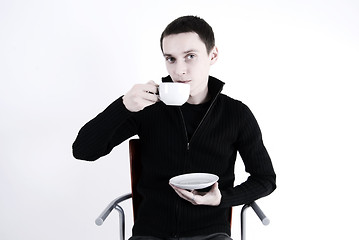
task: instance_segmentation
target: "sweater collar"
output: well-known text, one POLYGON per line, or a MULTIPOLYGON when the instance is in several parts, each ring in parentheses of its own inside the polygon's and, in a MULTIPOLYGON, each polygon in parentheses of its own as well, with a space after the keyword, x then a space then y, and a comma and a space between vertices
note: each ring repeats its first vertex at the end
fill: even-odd
MULTIPOLYGON (((208 85, 209 93, 212 98, 212 99, 216 97, 222 90, 225 83, 218 79, 214 77, 210 76, 209 75, 208 85)), ((162 82, 173 82, 170 76, 170 75, 167 76, 162 78, 162 82)))

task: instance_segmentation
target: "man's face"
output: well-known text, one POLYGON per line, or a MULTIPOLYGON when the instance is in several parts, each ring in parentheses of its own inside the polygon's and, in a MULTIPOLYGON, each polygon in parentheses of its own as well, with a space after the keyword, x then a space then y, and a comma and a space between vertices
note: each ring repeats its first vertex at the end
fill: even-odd
POLYGON ((167 70, 169 74, 174 82, 181 82, 190 84, 191 88, 190 97, 194 97, 200 94, 207 93, 208 88, 207 87, 210 66, 217 60, 217 49, 215 46, 208 55, 205 44, 202 42, 197 33, 190 32, 188 33, 183 33, 166 36, 163 40, 162 44, 164 57, 165 57, 167 70))

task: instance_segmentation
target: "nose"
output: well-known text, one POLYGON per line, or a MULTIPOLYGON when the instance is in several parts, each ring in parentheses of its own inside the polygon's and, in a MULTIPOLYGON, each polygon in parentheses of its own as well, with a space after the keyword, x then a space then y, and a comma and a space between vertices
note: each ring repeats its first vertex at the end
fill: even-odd
POLYGON ((176 64, 175 69, 175 74, 179 76, 185 75, 187 72, 187 68, 185 62, 180 62, 179 60, 176 64))

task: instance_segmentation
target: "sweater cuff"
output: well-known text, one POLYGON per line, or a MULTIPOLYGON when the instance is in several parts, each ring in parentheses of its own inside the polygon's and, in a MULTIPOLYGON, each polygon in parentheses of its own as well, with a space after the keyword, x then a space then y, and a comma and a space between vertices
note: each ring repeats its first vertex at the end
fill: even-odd
POLYGON ((228 199, 230 198, 229 195, 231 194, 227 193, 229 192, 224 190, 222 191, 221 192, 222 198, 221 196, 221 201, 218 207, 223 208, 231 207, 234 205, 232 205, 230 200, 228 199))

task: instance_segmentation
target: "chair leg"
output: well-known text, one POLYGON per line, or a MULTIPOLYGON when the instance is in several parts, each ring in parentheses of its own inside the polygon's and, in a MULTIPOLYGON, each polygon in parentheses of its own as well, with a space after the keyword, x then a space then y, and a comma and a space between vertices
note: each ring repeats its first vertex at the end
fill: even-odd
POLYGON ((125 238, 125 215, 123 209, 118 205, 117 204, 115 208, 119 213, 119 223, 120 227, 119 225, 120 233, 120 240, 124 240, 125 238))
POLYGON ((246 204, 242 207, 241 214, 241 240, 246 240, 246 218, 245 213, 248 207, 250 207, 250 205, 246 204))

